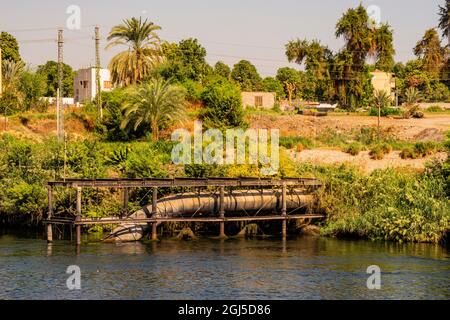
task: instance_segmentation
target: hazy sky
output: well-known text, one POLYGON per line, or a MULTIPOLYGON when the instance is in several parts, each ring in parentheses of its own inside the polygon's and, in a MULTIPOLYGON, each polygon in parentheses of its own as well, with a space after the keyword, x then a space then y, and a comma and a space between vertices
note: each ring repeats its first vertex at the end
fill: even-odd
MULTIPOLYGON (((242 59, 247 59, 253 62, 263 76, 273 75, 279 67, 288 65, 284 52, 284 45, 293 38, 319 39, 333 50, 337 50, 342 47, 344 41, 335 38, 334 34, 336 22, 347 8, 357 6, 360 1, 354 0, 170 0, 96 0, 73 0, 67 1, 35 0, 5 1, 0 2, 0 29, 10 32, 19 39, 21 52, 25 61, 35 66, 44 63, 48 60, 56 60, 56 28, 65 27, 68 16, 65 11, 69 5, 78 5, 81 9, 81 19, 82 29, 78 31, 65 30, 66 41, 64 58, 65 62, 76 68, 93 65, 94 61, 93 25, 100 25, 103 38, 105 38, 110 28, 125 18, 136 16, 148 18, 163 28, 160 34, 164 40, 177 41, 190 37, 198 38, 201 43, 208 51, 208 61, 212 64, 219 60, 231 65, 242 59)), ((397 54, 396 59, 402 61, 413 58, 412 49, 428 28, 436 27, 438 23, 438 5, 443 4, 445 0, 366 0, 361 3, 366 7, 376 4, 380 9, 382 22, 388 22, 394 28, 394 41, 397 54)), ((101 56, 104 67, 117 50, 104 51, 105 43, 103 39, 101 56)))

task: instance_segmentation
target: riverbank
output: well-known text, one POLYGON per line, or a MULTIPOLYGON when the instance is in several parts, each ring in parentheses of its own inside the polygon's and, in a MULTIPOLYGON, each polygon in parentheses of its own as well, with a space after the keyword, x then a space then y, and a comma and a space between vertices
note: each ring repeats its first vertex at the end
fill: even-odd
MULTIPOLYGON (((374 117, 334 115, 326 119, 310 119, 304 116, 264 115, 265 119, 272 117, 281 121, 321 121, 322 133, 316 136, 316 140, 299 136, 282 136, 279 177, 314 177, 323 180, 324 186, 317 194, 318 204, 315 211, 327 214, 327 219, 319 224, 325 236, 377 239, 401 242, 441 242, 450 224, 449 196, 450 192, 450 173, 445 142, 441 141, 447 119, 445 115, 424 119, 412 119, 398 122, 400 127, 394 130, 383 126, 381 145, 373 125, 374 117), (356 156, 345 152, 347 161, 334 161, 327 153, 315 158, 314 144, 322 144, 344 148, 356 142, 364 148, 356 156), (388 150, 383 160, 369 160, 369 170, 362 169, 357 160, 368 158, 371 151, 380 145, 388 150), (403 127, 416 125, 420 128, 410 128, 412 138, 422 135, 422 144, 412 141, 394 140, 396 136, 388 131, 401 132, 403 127), (399 159, 401 148, 419 149, 421 158, 413 159, 399 159), (345 125, 355 119, 362 122, 359 128, 345 125), (436 126, 440 137, 431 134, 432 126, 436 126), (335 120, 342 124, 334 132, 333 125, 335 120)), ((23 119, 15 119, 8 132, 0 135, 0 188, 4 191, 0 195, 0 224, 18 227, 41 226, 47 211, 47 191, 45 186, 47 181, 61 179, 65 176, 73 178, 134 178, 157 177, 163 178, 184 177, 260 177, 260 171, 257 165, 195 165, 177 166, 172 164, 171 153, 174 143, 165 139, 149 143, 148 139, 126 142, 107 142, 95 134, 92 119, 81 111, 72 110, 68 119, 77 122, 78 126, 70 126, 67 147, 48 136, 53 136, 53 123, 50 115, 28 115, 23 119), (71 131, 77 129, 78 135, 71 131)), ((121 197, 118 191, 94 190, 83 194, 84 216, 96 218, 120 214, 121 197)), ((55 200, 55 212, 57 216, 75 214, 67 209, 75 200, 74 190, 57 193, 55 200)), ((152 200, 146 190, 135 189, 130 195, 129 211, 137 210, 152 200)), ((398 121, 383 119, 382 123, 395 125, 398 121)), ((163 196, 180 190, 168 190, 163 196)), ((259 125, 256 120, 251 126, 259 125)))

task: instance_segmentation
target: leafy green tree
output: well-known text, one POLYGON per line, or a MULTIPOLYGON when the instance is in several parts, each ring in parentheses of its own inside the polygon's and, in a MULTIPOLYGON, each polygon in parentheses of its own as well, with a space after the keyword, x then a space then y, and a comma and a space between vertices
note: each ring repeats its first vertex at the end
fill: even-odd
POLYGON ((97 122, 94 130, 105 140, 110 141, 128 141, 139 138, 144 136, 147 128, 140 128, 136 131, 129 127, 122 128, 121 125, 124 119, 122 108, 126 101, 126 89, 122 88, 116 88, 109 92, 102 92, 102 108, 104 111, 103 119, 97 118, 97 122))
POLYGON ((262 90, 262 80, 260 76, 257 71, 256 67, 247 60, 242 60, 235 64, 231 73, 231 77, 233 81, 234 81, 238 84, 242 91, 258 91, 262 90))
MULTIPOLYGON (((58 81, 58 63, 54 61, 47 61, 46 64, 38 66, 37 74, 45 78, 46 82, 46 91, 43 95, 46 97, 57 97, 58 81)), ((66 64, 63 64, 63 91, 62 93, 64 97, 68 97, 73 96, 74 92, 73 85, 73 80, 75 73, 72 68, 72 67, 66 64)))
POLYGON ((306 40, 301 40, 297 39, 289 42, 286 46, 286 54, 288 58, 289 62, 295 62, 300 65, 305 64, 305 69, 315 77, 320 80, 327 77, 328 71, 328 67, 330 60, 332 57, 332 53, 327 47, 322 45, 319 41, 315 40, 309 42, 306 40))
POLYGON ((265 77, 263 81, 263 90, 267 92, 275 92, 278 100, 284 99, 286 96, 283 85, 278 79, 271 77, 265 77))
POLYGON ((310 41, 297 39, 289 42, 286 46, 286 55, 290 63, 291 61, 305 66, 306 73, 300 75, 304 78, 302 82, 303 86, 303 97, 313 100, 325 101, 330 100, 333 94, 333 87, 330 74, 330 66, 332 59, 332 52, 325 46, 316 40, 310 41))
POLYGON ((424 71, 428 72, 433 78, 438 78, 439 74, 442 69, 444 62, 444 57, 445 51, 441 46, 441 42, 438 34, 436 29, 428 29, 423 37, 417 44, 414 49, 415 54, 423 63, 422 67, 424 71))
POLYGON ((127 46, 128 50, 120 53, 113 57, 109 64, 112 80, 114 84, 124 86, 138 84, 152 72, 155 67, 162 61, 162 56, 160 44, 160 39, 156 32, 162 28, 147 20, 143 21, 142 18, 138 18, 124 19, 123 23, 112 28, 107 38, 109 42, 107 49, 121 45, 127 46))
POLYGON ((4 61, 8 61, 19 62, 22 60, 19 51, 19 46, 16 38, 10 34, 6 32, 1 32, 0 37, 0 46, 2 50, 2 60, 4 61))
POLYGON ((227 79, 229 79, 231 74, 231 70, 230 67, 221 61, 219 61, 215 64, 214 69, 214 74, 218 76, 221 76, 227 79))
POLYGON ((185 94, 184 90, 177 86, 171 85, 169 82, 162 79, 154 79, 135 87, 131 87, 127 93, 127 97, 123 107, 124 119, 121 126, 124 130, 130 123, 135 131, 142 126, 148 125, 151 130, 153 141, 159 140, 159 134, 160 128, 169 123, 183 120, 185 116, 185 94))
POLYGON ((376 47, 374 45, 372 31, 369 27, 369 18, 365 8, 360 4, 357 8, 353 9, 353 8, 348 9, 347 11, 336 24, 336 34, 335 32, 336 38, 343 37, 346 43, 346 48, 352 55, 354 66, 357 70, 363 68, 368 55, 375 53, 376 47))
POLYGON ((278 69, 276 79, 282 83, 284 87, 286 93, 290 104, 292 104, 292 100, 297 94, 299 90, 300 82, 300 76, 299 71, 296 70, 292 68, 286 67, 285 67, 278 69))
POLYGON ((188 80, 198 81, 202 82, 213 71, 206 61, 206 57, 207 53, 205 48, 201 46, 197 39, 189 38, 190 39, 181 40, 178 44, 174 43, 165 43, 163 46, 163 53, 167 61, 161 67, 158 73, 167 79, 174 79, 180 82, 188 80))
POLYGON ((442 35, 448 39, 448 45, 450 48, 450 0, 446 0, 445 5, 443 6, 439 6, 439 27, 442 31, 442 35))
POLYGON ((245 125, 243 108, 242 105, 242 101, 241 92, 238 86, 223 78, 220 78, 208 84, 205 88, 202 94, 202 100, 205 106, 202 114, 202 118, 208 127, 222 128, 227 128, 240 127, 245 125))
POLYGON ((375 39, 375 43, 377 48, 376 56, 377 60, 375 64, 376 68, 382 71, 388 72, 392 72, 395 63, 394 60, 395 50, 393 44, 393 32, 391 28, 388 24, 383 24, 375 30, 374 35, 375 39))
POLYGON ((19 88, 23 96, 23 110, 28 110, 32 109, 41 112, 46 110, 47 104, 43 101, 41 99, 46 91, 47 86, 46 84, 46 80, 43 75, 38 73, 27 70, 21 76, 19 88))
POLYGON ((343 37, 345 41, 345 49, 336 55, 333 64, 332 77, 335 82, 337 95, 337 99, 342 106, 350 109, 354 109, 368 104, 372 96, 372 87, 370 81, 370 75, 366 63, 366 59, 370 56, 378 56, 378 62, 385 64, 389 58, 389 46, 384 43, 377 44, 377 33, 381 35, 384 42, 389 41, 389 37, 385 35, 389 33, 389 29, 386 25, 378 33, 376 28, 370 28, 369 17, 364 7, 360 4, 357 8, 348 9, 339 20, 336 25, 336 37, 343 37))

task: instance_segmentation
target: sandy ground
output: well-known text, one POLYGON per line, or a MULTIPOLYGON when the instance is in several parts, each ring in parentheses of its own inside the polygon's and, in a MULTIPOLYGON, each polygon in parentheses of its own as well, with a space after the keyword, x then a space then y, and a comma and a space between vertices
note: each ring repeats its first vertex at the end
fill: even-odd
MULTIPOLYGON (((325 117, 316 117, 297 115, 271 116, 269 115, 252 115, 247 118, 252 128, 280 129, 282 136, 290 136, 297 135, 308 137, 313 137, 328 129, 334 130, 337 132, 347 132, 353 129, 359 129, 363 127, 377 127, 377 117, 350 115, 343 114, 341 115, 332 115, 325 117)), ((424 119, 404 119, 382 118, 381 122, 382 130, 387 133, 400 140, 421 141, 429 140, 438 141, 442 141, 445 137, 445 132, 450 130, 450 115, 427 115, 424 119)))
POLYGON ((424 169, 426 163, 431 161, 434 159, 442 160, 446 159, 447 154, 442 152, 422 159, 400 159, 400 151, 394 151, 384 157, 384 159, 378 160, 372 160, 369 155, 368 151, 361 152, 359 155, 355 156, 337 150, 317 149, 313 149, 311 150, 304 150, 301 152, 297 152, 293 150, 289 150, 287 151, 290 157, 295 161, 301 163, 333 164, 351 163, 351 164, 359 167, 365 172, 369 173, 377 169, 383 169, 391 167, 396 168, 403 167, 415 169, 424 169))

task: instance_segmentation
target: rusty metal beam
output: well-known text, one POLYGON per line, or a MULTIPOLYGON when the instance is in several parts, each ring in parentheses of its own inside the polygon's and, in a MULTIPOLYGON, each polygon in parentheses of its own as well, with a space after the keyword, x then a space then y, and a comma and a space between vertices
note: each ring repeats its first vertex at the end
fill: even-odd
POLYGON ((276 179, 266 178, 212 178, 202 179, 180 178, 174 179, 98 179, 94 180, 76 179, 67 179, 64 181, 56 181, 48 182, 48 186, 61 187, 71 187, 98 188, 102 187, 107 188, 137 188, 142 187, 146 188, 163 187, 208 187, 217 186, 242 187, 249 186, 247 187, 281 186, 284 184, 288 186, 317 187, 323 185, 318 179, 300 178, 276 179))
POLYGON ((89 219, 85 218, 78 222, 74 221, 75 225, 114 224, 136 224, 153 223, 176 222, 210 222, 214 223, 227 222, 253 221, 288 220, 304 219, 325 218, 326 216, 322 214, 301 214, 303 215, 269 216, 261 216, 229 217, 220 218, 218 217, 190 218, 185 218, 181 217, 175 218, 159 218, 137 219, 89 219))

